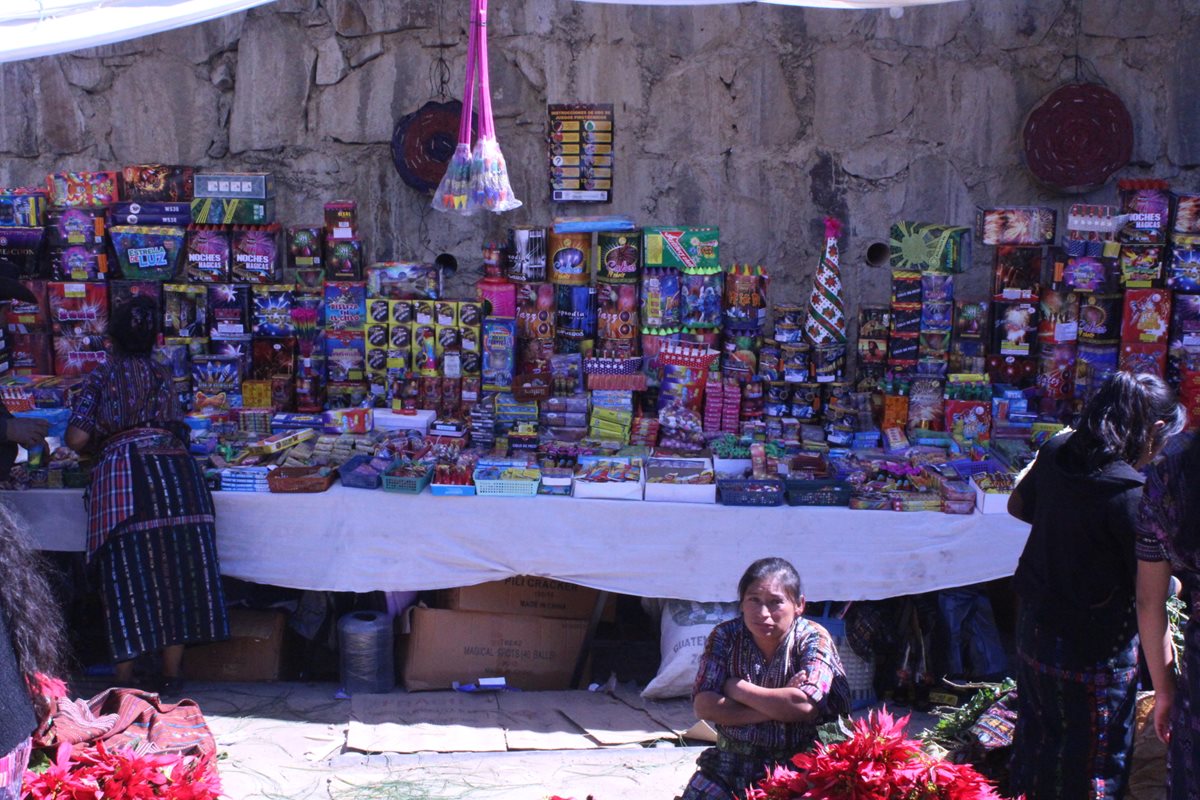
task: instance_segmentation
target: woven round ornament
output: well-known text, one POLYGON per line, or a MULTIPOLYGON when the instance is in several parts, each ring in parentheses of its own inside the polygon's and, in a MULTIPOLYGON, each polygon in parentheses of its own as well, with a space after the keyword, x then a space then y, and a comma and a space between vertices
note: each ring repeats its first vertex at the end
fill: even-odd
POLYGON ((397 122, 391 142, 392 159, 397 172, 406 184, 425 194, 432 194, 445 173, 457 144, 462 103, 456 99, 446 102, 429 101, 418 110, 403 117, 397 122))
POLYGON ((1120 98, 1106 87, 1092 83, 1074 83, 1059 87, 1044 97, 1028 114, 1022 132, 1024 156, 1029 169, 1040 184, 1064 194, 1084 193, 1104 185, 1115 172, 1127 165, 1132 155, 1133 127, 1130 115, 1120 98))

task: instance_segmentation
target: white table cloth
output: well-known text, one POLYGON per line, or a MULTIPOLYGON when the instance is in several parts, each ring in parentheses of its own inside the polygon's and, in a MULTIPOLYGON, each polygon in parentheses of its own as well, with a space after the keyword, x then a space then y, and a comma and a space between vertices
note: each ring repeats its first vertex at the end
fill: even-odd
MULTIPOLYGON (((522 574, 550 577, 611 592, 702 601, 731 600, 743 569, 756 558, 775 555, 790 559, 800 570, 808 599, 877 599, 981 582, 1012 575, 1029 527, 1004 514, 959 516, 925 512, 852 511, 844 508, 786 507, 761 508, 546 497, 522 498, 414 496, 339 487, 317 494, 215 493, 219 557, 223 574, 250 581, 295 588, 343 591, 420 590, 465 586, 522 574)), ((43 550, 82 550, 86 526, 81 490, 33 490, 0 493, 27 521, 34 540, 43 550)))

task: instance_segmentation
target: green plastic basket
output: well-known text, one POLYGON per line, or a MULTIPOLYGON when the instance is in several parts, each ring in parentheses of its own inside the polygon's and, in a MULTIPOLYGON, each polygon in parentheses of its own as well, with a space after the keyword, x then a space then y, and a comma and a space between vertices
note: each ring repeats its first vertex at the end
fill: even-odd
POLYGON ((390 476, 385 472, 382 476, 382 490, 392 492, 414 494, 420 494, 430 482, 433 474, 433 469, 430 465, 422 476, 413 477, 409 476, 404 477, 390 476))

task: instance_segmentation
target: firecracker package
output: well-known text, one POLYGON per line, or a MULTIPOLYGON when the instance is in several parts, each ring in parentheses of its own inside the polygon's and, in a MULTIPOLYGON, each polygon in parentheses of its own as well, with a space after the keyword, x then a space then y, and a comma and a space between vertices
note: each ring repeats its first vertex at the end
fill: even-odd
POLYGON ((227 226, 198 224, 187 228, 185 247, 185 276, 189 282, 198 283, 214 282, 218 283, 229 282, 232 257, 230 231, 227 226))
POLYGON ((208 335, 211 340, 219 339, 242 338, 251 334, 250 313, 250 288, 243 284, 214 284, 207 287, 207 309, 208 335))
POLYGON ((1083 341, 1110 343, 1118 341, 1121 335, 1121 323, 1124 295, 1119 293, 1113 294, 1082 294, 1080 301, 1078 338, 1083 341))
POLYGON ((104 281, 108 276, 108 260, 106 247, 100 246, 91 246, 77 245, 68 247, 49 249, 50 272, 51 279, 57 281, 104 281))
POLYGON ((54 358, 54 373, 59 376, 74 376, 86 374, 107 361, 107 342, 105 336, 98 334, 70 335, 55 334, 53 338, 54 358))
POLYGON ((46 239, 48 244, 53 247, 69 247, 74 246, 103 247, 106 241, 107 219, 104 209, 72 208, 51 208, 45 215, 46 239))
POLYGON ((103 208, 120 200, 119 189, 119 176, 117 172, 69 172, 52 174, 47 177, 47 183, 51 205, 56 206, 91 208, 103 208))
POLYGON ((1119 182, 1121 213, 1128 218, 1117 236, 1121 242, 1136 244, 1160 244, 1164 242, 1170 219, 1171 196, 1166 181, 1151 179, 1147 180, 1124 180, 1119 182))
POLYGON ((1039 299, 1039 317, 1038 340, 1044 344, 1053 344, 1071 342, 1078 340, 1079 296, 1070 290, 1063 290, 1044 287, 1041 291, 1039 299))
POLYGON ((102 336, 107 332, 108 318, 108 297, 107 286, 102 283, 62 282, 49 282, 46 287, 53 333, 57 336, 80 336, 91 335, 102 336))
POLYGON ((194 195, 194 168, 189 166, 154 164, 125 166, 122 171, 121 196, 125 201, 146 202, 171 202, 190 201, 194 195))
POLYGON ((1011 207, 979 209, 976 216, 976 233, 984 245, 1044 246, 1054 244, 1055 238, 1057 213, 1054 209, 1034 206, 1017 206, 1011 207))
POLYGON ((1043 278, 1043 269, 1046 252, 1042 247, 1001 246, 996 248, 993 284, 993 294, 998 299, 1028 299, 1037 297, 1043 278))
POLYGON ((324 203, 324 210, 325 228, 333 238, 355 238, 358 229, 357 218, 357 203, 353 200, 335 200, 324 203))
POLYGON ((287 256, 288 275, 299 281, 299 273, 306 271, 310 274, 319 271, 322 283, 324 278, 323 263, 323 250, 324 230, 318 226, 291 226, 286 229, 285 241, 287 256))
POLYGON ((366 267, 364 273, 370 296, 398 300, 436 300, 442 296, 441 270, 436 265, 402 262, 376 262, 366 267))
POLYGON ((327 379, 331 383, 362 381, 364 377, 365 363, 365 338, 362 330, 345 330, 327 333, 325 340, 325 358, 327 379))
POLYGON ((0 190, 0 227, 40 227, 45 225, 47 221, 46 216, 48 208, 48 194, 44 191, 30 191, 0 190))
POLYGON ((1171 291, 1164 289, 1128 289, 1124 296, 1124 306, 1121 319, 1121 341, 1125 344, 1140 344, 1166 347, 1168 341, 1169 326, 1171 318, 1171 291))
POLYGON ((207 301, 207 289, 204 285, 184 284, 164 284, 162 293, 163 313, 162 334, 167 337, 195 338, 207 336, 208 328, 207 301))
POLYGON ((648 227, 643 230, 642 241, 643 266, 648 268, 665 267, 677 269, 720 267, 719 250, 719 229, 715 227, 668 226, 664 227, 648 227))
POLYGON ((364 277, 364 263, 363 242, 357 238, 349 238, 337 239, 330 237, 325 241, 324 258, 327 281, 361 281, 364 277))
POLYGON ((331 331, 352 330, 361 330, 366 322, 367 289, 362 282, 331 282, 326 284, 324 292, 324 313, 326 329, 331 331))
POLYGON ((252 377, 259 380, 268 380, 277 375, 293 375, 296 371, 297 343, 293 337, 274 337, 270 338, 253 338, 251 351, 252 377))
POLYGON ((279 256, 280 226, 276 224, 261 226, 233 226, 231 233, 232 266, 232 281, 254 284, 269 284, 277 282, 279 275, 279 256))
POLYGON ((49 332, 35 332, 31 333, 8 333, 11 362, 14 373, 21 375, 48 375, 53 373, 55 363, 52 336, 49 332))

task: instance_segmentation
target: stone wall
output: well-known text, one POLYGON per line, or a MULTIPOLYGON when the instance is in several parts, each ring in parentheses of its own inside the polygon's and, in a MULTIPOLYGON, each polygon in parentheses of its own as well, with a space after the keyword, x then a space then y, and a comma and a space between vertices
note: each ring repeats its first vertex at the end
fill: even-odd
MULTIPOLYGON (((967 224, 978 205, 1039 203, 1064 209, 1072 200, 1038 189, 1021 163, 1019 132, 1025 113, 1041 96, 1073 76, 1075 47, 1129 106, 1136 128, 1134 162, 1123 175, 1165 177, 1178 188, 1200 188, 1200 89, 1191 60, 1200 32, 1200 5, 1190 0, 974 0, 908 10, 897 20, 884 11, 844 12, 757 4, 680 7, 596 5, 565 0, 495 1, 490 9, 491 69, 498 135, 524 208, 500 217, 459 218, 431 211, 427 199, 404 185, 391 165, 389 143, 395 121, 437 95, 430 71, 440 53, 450 62, 449 94, 458 98, 464 69, 467 3, 447 0, 281 0, 250 12, 144 39, 0 67, 0 185, 30 183, 57 169, 89 169, 159 161, 229 169, 271 170, 278 176, 280 218, 286 225, 318 221, 325 199, 356 197, 373 259, 426 259, 450 250, 467 267, 477 266, 480 244, 513 224, 546 224, 555 213, 626 213, 644 224, 718 224, 724 261, 762 262, 773 272, 773 301, 804 299, 818 257, 822 215, 836 213, 848 223, 842 261, 849 302, 887 302, 887 274, 861 265, 865 248, 899 218, 967 224), (545 105, 558 102, 613 102, 616 107, 616 201, 609 207, 550 207, 544 147, 545 105)), ((988 276, 982 251, 973 270, 960 283, 960 297, 982 297, 988 276)), ((475 270, 463 269, 451 286, 465 296, 475 270)), ((1112 185, 1086 199, 1112 203, 1112 185)))

